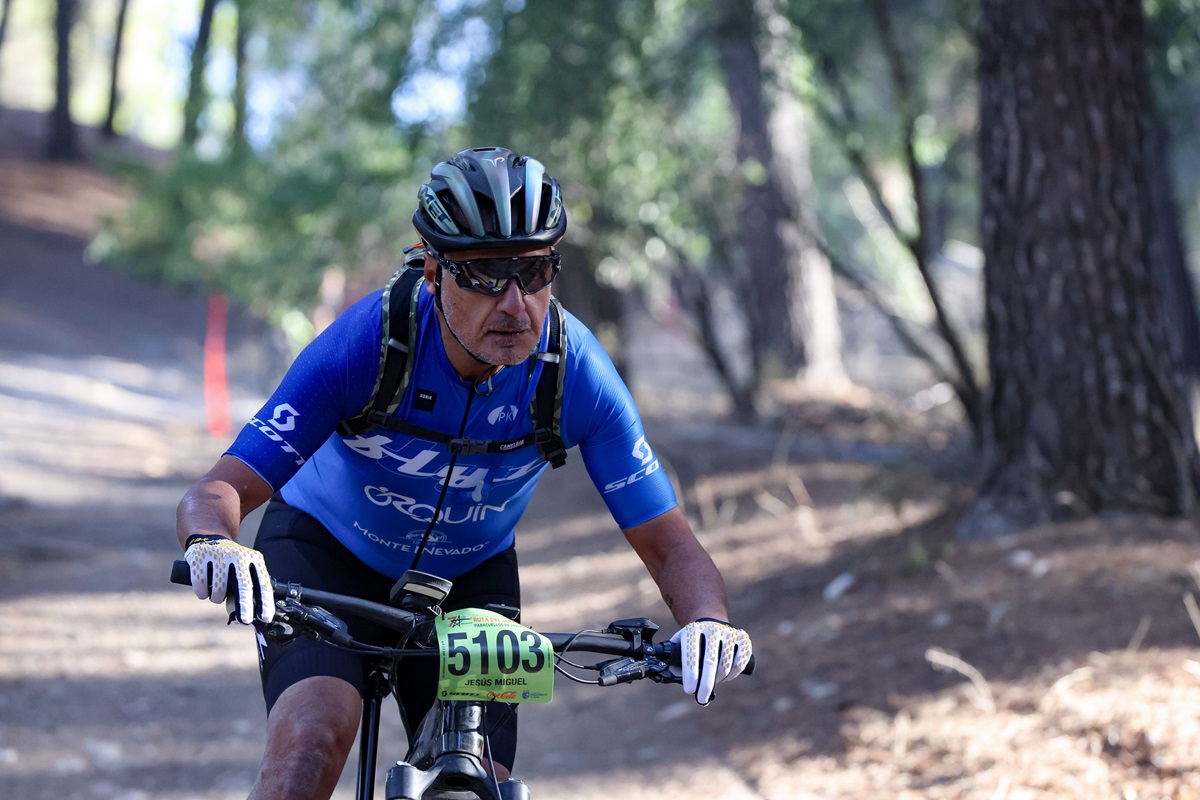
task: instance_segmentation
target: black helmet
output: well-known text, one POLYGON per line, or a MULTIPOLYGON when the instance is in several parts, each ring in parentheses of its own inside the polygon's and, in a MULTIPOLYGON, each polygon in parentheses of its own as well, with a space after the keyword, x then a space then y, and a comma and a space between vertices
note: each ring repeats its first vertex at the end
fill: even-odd
POLYGON ((433 167, 430 181, 418 191, 419 203, 413 218, 413 224, 425 242, 438 252, 444 253, 484 247, 518 248, 534 246, 554 246, 564 237, 567 222, 559 183, 547 174, 539 161, 503 148, 488 147, 466 150, 433 167))

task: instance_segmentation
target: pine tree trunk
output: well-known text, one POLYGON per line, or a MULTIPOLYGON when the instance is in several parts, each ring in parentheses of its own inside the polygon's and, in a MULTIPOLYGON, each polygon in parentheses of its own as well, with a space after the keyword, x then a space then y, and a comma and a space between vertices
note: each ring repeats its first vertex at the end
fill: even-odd
POLYGON ((770 108, 768 128, 771 149, 779 175, 779 189, 785 213, 777 223, 793 288, 791 318, 794 327, 793 345, 798 351, 798 376, 803 382, 828 389, 844 388, 848 383, 842 359, 842 338, 831 265, 815 241, 819 223, 810 201, 812 186, 809 145, 804 109, 792 85, 790 57, 792 42, 790 38, 791 26, 785 15, 782 0, 755 0, 755 9, 763 39, 759 49, 770 108))
POLYGON ((3 53, 3 46, 7 37, 7 30, 10 17, 11 5, 12 0, 0 0, 0 53, 3 53))
POLYGON ((128 8, 129 0, 120 0, 114 36, 114 41, 110 67, 110 80, 108 104, 108 108, 102 130, 103 135, 107 138, 115 136, 114 122, 119 98, 119 70, 122 52, 123 37, 128 8))
POLYGON ((182 144, 189 149, 194 146, 199 134, 199 119, 207 101, 207 93, 204 76, 214 13, 217 0, 204 0, 199 19, 196 39, 193 45, 190 63, 188 90, 184 110, 184 122, 182 136, 182 144))
POLYGON ((46 144, 46 156, 53 160, 74 160, 80 156, 76 131, 70 108, 70 98, 72 85, 70 51, 70 38, 77 7, 77 0, 57 0, 55 23, 56 58, 55 103, 51 113, 48 138, 46 144))
POLYGON ((803 111, 790 83, 788 25, 777 0, 722 0, 717 45, 735 119, 736 154, 745 172, 740 232, 752 293, 750 323, 753 372, 756 382, 764 378, 802 378, 837 384, 845 382, 831 268, 812 238, 817 223, 805 196, 811 185, 803 111))
POLYGON ((1183 370, 1166 329, 1162 288, 1149 257, 1152 192, 1144 126, 1149 93, 1144 54, 1142 9, 1137 0, 983 0, 980 27, 982 241, 984 253, 991 381, 985 437, 988 458, 979 500, 959 524, 962 537, 996 535, 1043 522, 1110 511, 1133 511, 1175 516, 1195 513, 1200 467, 1183 370))
POLYGON ((235 0, 237 13, 234 61, 235 65, 235 81, 233 98, 234 120, 231 136, 230 151, 234 161, 239 162, 245 158, 249 151, 247 136, 247 122, 248 84, 246 48, 249 37, 250 21, 248 17, 249 0, 235 0))
POLYGON ((755 45, 755 25, 752 0, 724 0, 720 24, 718 47, 735 122, 736 154, 745 175, 739 226, 751 293, 750 302, 751 359, 756 382, 762 377, 780 377, 795 370, 800 358, 792 318, 792 277, 788 269, 784 244, 777 223, 786 213, 772 154, 767 107, 763 95, 763 75, 755 45))

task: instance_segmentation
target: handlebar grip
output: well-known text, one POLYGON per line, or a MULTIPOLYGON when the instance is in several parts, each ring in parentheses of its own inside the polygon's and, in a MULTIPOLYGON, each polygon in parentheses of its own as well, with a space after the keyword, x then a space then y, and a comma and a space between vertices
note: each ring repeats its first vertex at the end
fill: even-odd
POLYGON ((170 579, 172 583, 189 586, 191 586, 190 567, 186 561, 181 559, 173 561, 170 579))

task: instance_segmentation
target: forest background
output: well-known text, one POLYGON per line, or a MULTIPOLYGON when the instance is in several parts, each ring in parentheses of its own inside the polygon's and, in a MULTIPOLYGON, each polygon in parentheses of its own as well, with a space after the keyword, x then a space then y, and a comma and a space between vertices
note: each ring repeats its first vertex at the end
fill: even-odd
MULTIPOLYGON (((970 570, 953 540, 1074 537, 1093 542, 1099 572, 1128 589, 1120 554, 1129 541, 1162 539, 1158 559, 1193 565, 1198 475, 1192 399, 1200 352, 1194 283, 1200 192, 1197 187, 1200 21, 1194 2, 1050 2, 721 0, 717 2, 326 2, 5 0, 0 8, 0 102, 46 113, 40 154, 51 163, 85 163, 122 181, 122 199, 88 241, 88 259, 244 308, 281 331, 290 354, 348 303, 385 281, 410 239, 413 197, 435 162, 466 146, 498 143, 536 155, 564 185, 571 225, 556 293, 600 335, 652 417, 707 417, 741 430, 777 434, 761 451, 776 468, 781 440, 838 442, 821 450, 854 460, 869 439, 919 441, 901 457, 880 456, 855 488, 900 509, 934 495, 939 526, 898 537, 895 572, 933 579, 970 570), (652 347, 660 330, 682 334, 690 359, 652 347), (1184 520, 1183 527, 1157 528, 1156 518, 1184 520)), ((1189 783, 1162 766, 1176 756, 1161 731, 1127 731, 1086 723, 1078 743, 1141 773, 1162 796, 1189 796, 1189 783)), ((760 512, 792 521, 787 535, 808 537, 826 499, 775 472, 777 491, 753 495, 760 512)), ((729 521, 698 468, 680 467, 681 489, 713 531, 729 521)), ((832 603, 879 567, 862 553, 821 584, 832 603)), ((1182 623, 1200 626, 1186 601, 1200 577, 1166 571, 1182 623)), ((975 631, 993 635, 1014 606, 991 597, 975 631)), ((1013 563, 993 554, 985 584, 1013 563)), ((1055 640, 1086 639, 1084 618, 1055 640)), ((827 685, 808 684, 801 694, 819 704, 827 685)), ((1140 623, 1124 641, 1143 646, 1140 623)))

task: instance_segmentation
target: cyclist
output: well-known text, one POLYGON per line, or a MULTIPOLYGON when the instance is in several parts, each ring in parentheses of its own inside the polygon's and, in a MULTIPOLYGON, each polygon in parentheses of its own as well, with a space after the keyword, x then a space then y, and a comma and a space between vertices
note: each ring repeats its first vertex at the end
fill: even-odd
MULTIPOLYGON (((405 422, 352 433, 338 426, 370 405, 380 380, 381 342, 386 342, 383 291, 374 292, 347 309, 299 355, 277 389, 219 460, 184 496, 177 511, 177 531, 198 597, 226 603, 232 619, 260 625, 273 617, 268 571, 306 586, 387 602, 390 588, 404 571, 414 567, 454 581, 445 610, 499 603, 520 607, 514 528, 547 464, 539 448, 511 445, 531 430, 533 397, 550 349, 551 282, 560 268, 555 246, 567 230, 560 187, 537 160, 499 148, 476 148, 439 163, 420 190, 413 223, 423 242, 423 284, 416 289, 415 340, 407 356, 412 376, 393 416, 405 422), (242 519, 261 504, 268 503, 252 550, 235 542, 242 519), (444 440, 454 436, 509 442, 488 452, 453 452, 444 440), (422 434, 448 433, 440 442, 422 434)), ((564 447, 578 447, 587 471, 681 627, 683 688, 707 705, 716 683, 738 676, 752 652, 748 634, 729 625, 723 578, 691 529, 646 438, 632 398, 600 344, 578 320, 564 312, 566 352, 561 355, 560 435, 564 447)), ((330 797, 358 730, 365 670, 358 656, 308 639, 271 643, 258 631, 261 676, 268 712, 265 754, 251 797, 330 797)), ((399 698, 411 727, 433 703, 435 675, 427 659, 414 659, 399 698)), ((516 714, 508 713, 492 736, 492 770, 506 779, 515 755, 516 714)), ((355 636, 395 644, 364 623, 351 626, 355 636)))

